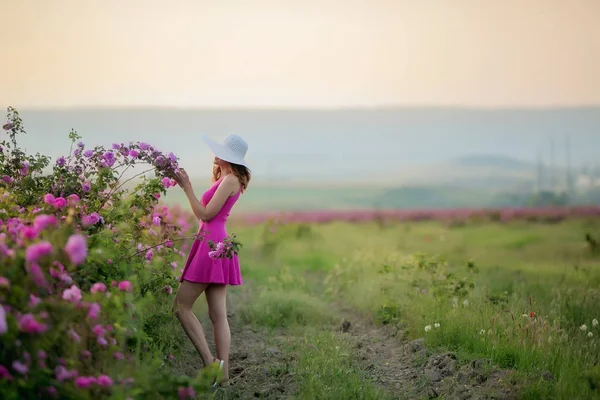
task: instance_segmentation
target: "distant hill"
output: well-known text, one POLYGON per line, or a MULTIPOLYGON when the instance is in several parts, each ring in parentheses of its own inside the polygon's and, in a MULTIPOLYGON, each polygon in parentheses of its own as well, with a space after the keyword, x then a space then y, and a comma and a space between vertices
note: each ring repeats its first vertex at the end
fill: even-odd
POLYGON ((553 136, 557 163, 564 161, 564 135, 569 133, 574 166, 599 164, 597 150, 600 146, 600 107, 579 108, 527 109, 387 108, 383 109, 299 110, 220 110, 147 108, 123 109, 20 110, 28 134, 22 140, 29 151, 40 152, 56 157, 69 152, 68 131, 75 129, 89 146, 141 140, 154 144, 161 150, 175 152, 191 175, 204 180, 211 171, 211 154, 200 138, 204 134, 218 138, 230 133, 239 133, 249 142, 248 161, 253 171, 253 182, 268 184, 275 182, 302 185, 317 183, 321 184, 368 185, 391 187, 423 184, 472 186, 476 187, 497 185, 501 188, 524 184, 533 180, 537 155, 540 151, 548 164, 550 144, 553 136))
POLYGON ((462 167, 481 168, 496 168, 506 170, 532 170, 536 166, 532 163, 508 156, 489 154, 473 154, 459 157, 451 161, 452 164, 462 167))

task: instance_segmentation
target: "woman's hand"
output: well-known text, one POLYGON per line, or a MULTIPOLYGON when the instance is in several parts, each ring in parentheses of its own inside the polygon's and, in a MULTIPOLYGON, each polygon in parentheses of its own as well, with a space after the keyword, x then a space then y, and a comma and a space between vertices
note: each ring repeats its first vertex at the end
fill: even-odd
POLYGON ((176 173, 174 178, 178 185, 184 189, 189 188, 191 187, 191 183, 188 175, 186 171, 182 168, 176 173))

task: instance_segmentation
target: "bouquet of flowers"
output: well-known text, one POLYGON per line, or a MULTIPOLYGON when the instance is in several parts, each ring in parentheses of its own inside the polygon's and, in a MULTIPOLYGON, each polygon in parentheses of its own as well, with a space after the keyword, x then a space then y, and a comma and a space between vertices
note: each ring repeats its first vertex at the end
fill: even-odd
POLYGON ((237 240, 237 236, 233 234, 229 237, 224 238, 222 242, 215 243, 214 241, 210 240, 208 242, 210 248, 209 255, 212 259, 227 258, 231 259, 234 255, 238 255, 240 249, 243 245, 237 240))

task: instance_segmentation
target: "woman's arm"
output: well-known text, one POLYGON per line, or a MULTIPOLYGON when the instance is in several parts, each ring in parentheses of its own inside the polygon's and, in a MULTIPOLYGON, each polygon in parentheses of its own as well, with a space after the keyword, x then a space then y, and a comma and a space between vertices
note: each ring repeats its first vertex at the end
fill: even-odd
POLYGON ((197 199, 191 184, 188 179, 182 186, 193 212, 197 218, 204 222, 210 221, 220 210, 227 199, 233 192, 236 186, 236 177, 225 177, 215 192, 212 198, 206 207, 197 199))

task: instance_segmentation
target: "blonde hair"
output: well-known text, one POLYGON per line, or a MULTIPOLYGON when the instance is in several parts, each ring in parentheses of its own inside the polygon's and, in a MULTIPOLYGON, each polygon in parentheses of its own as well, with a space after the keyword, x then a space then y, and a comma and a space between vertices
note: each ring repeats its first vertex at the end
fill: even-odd
MULTIPOLYGON (((238 164, 228 163, 232 171, 233 175, 237 177, 240 183, 242 194, 247 188, 251 178, 251 174, 247 167, 238 164)), ((216 163, 213 167, 213 173, 212 182, 215 182, 221 178, 221 169, 216 163)))

